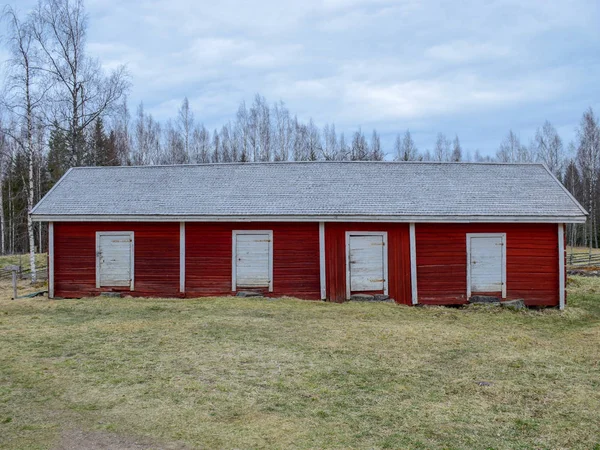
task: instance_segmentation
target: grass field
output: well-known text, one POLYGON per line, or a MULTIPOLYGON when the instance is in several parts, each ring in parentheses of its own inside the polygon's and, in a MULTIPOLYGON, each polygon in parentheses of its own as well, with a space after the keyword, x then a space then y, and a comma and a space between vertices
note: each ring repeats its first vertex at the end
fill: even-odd
MULTIPOLYGON (((27 270, 30 266, 29 261, 29 256, 27 253, 22 255, 0 255, 0 269, 8 265, 17 265, 22 264, 23 270, 27 270)), ((36 263, 39 267, 47 265, 47 254, 43 253, 37 253, 36 256, 36 263)))
POLYGON ((573 278, 569 285, 569 305, 565 311, 513 311, 483 308, 415 308, 386 304, 334 304, 283 299, 212 298, 193 300, 160 300, 104 298, 50 301, 45 298, 10 301, 5 289, 0 294, 0 446, 4 448, 486 448, 502 449, 527 448, 600 448, 600 279, 573 278))

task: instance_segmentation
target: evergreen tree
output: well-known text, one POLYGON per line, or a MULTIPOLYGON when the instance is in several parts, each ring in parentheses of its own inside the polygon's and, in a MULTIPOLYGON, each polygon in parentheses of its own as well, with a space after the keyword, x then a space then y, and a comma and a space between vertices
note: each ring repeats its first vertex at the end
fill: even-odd
POLYGON ((116 134, 114 130, 111 130, 108 138, 105 145, 106 165, 112 166, 116 166, 120 165, 120 161, 118 149, 118 139, 116 134))
POLYGON ((55 121, 51 130, 48 144, 49 148, 47 160, 47 168, 49 176, 49 187, 52 187, 64 174, 70 166, 68 144, 67 138, 62 130, 55 121))
POLYGON ((89 166, 103 166, 110 165, 108 160, 107 149, 107 139, 104 130, 103 122, 101 118, 97 118, 95 122, 93 128, 90 138, 89 137, 88 150, 86 156, 86 161, 89 166))

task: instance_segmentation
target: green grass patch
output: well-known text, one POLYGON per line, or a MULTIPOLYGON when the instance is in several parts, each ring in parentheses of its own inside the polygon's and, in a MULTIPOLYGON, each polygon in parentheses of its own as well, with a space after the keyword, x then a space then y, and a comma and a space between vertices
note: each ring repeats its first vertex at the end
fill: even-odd
POLYGON ((592 448, 600 443, 600 280, 574 277, 570 284, 567 310, 517 311, 482 308, 414 308, 389 304, 309 302, 291 299, 217 298, 176 300, 99 298, 51 301, 41 298, 12 301, 0 297, 0 448, 51 448, 61 442, 77 446, 77 439, 104 439, 107 448, 122 446, 128 436, 145 439, 156 447, 231 448, 592 448))

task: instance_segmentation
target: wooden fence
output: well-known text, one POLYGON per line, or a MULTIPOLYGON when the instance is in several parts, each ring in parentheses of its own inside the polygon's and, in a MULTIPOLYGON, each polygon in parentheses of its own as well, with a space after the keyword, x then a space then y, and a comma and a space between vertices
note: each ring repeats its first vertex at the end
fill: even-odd
POLYGON ((586 253, 577 253, 571 254, 567 253, 567 266, 574 267, 596 266, 600 266, 600 253, 592 253, 591 255, 586 253))
MULTIPOLYGON (((47 268, 46 264, 41 266, 37 266, 36 269, 37 281, 43 281, 47 280, 48 274, 47 268)), ((1 270, 0 268, 0 282, 5 281, 10 282, 12 279, 12 275, 11 271, 1 270)), ((31 279, 31 269, 23 269, 18 272, 19 279, 31 279)))

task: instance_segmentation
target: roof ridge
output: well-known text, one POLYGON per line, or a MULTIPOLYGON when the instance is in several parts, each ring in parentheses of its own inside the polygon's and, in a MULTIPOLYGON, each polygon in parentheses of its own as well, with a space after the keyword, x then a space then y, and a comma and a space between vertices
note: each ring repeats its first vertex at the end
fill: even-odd
POLYGON ((221 162, 199 163, 173 164, 139 165, 99 166, 80 166, 69 168, 74 170, 85 169, 107 169, 144 168, 146 169, 171 167, 175 168, 221 166, 225 167, 232 166, 283 165, 316 165, 320 164, 335 165, 349 164, 356 165, 362 164, 369 165, 456 165, 489 166, 493 165, 504 166, 534 166, 538 165, 543 166, 543 164, 538 162, 482 162, 452 161, 332 161, 329 160, 325 161, 268 161, 260 162, 256 161, 250 162, 221 162))

